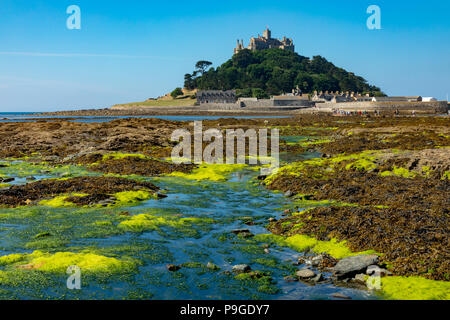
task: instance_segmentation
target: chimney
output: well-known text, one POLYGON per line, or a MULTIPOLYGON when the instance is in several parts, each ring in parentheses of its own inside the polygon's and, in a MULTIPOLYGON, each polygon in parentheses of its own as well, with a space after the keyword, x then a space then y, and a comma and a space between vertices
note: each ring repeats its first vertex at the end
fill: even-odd
POLYGON ((244 48, 243 41, 242 39, 241 41, 241 49, 243 49, 244 48))

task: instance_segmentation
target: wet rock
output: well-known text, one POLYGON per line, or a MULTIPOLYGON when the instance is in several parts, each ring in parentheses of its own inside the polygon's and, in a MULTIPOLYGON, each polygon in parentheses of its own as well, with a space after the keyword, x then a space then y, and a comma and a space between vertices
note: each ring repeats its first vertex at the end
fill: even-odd
POLYGON ((232 233, 237 235, 239 234, 246 233, 250 233, 250 230, 248 229, 236 229, 232 231, 232 233))
POLYGON ((250 232, 242 232, 244 233, 240 233, 239 232, 238 237, 245 238, 249 238, 254 237, 254 234, 250 232))
POLYGON ((4 178, 2 182, 4 183, 8 183, 13 181, 16 179, 14 178, 4 178))
POLYGON ((275 222, 278 220, 274 218, 269 218, 268 221, 271 222, 275 222))
POLYGON ((251 267, 250 266, 245 264, 240 264, 242 265, 236 265, 232 267, 232 271, 235 273, 246 273, 251 271, 251 267))
POLYGON ((331 296, 334 298, 338 299, 351 300, 352 298, 341 293, 335 293, 331 296))
POLYGON ((321 273, 318 274, 310 280, 316 283, 318 283, 324 280, 323 274, 321 273))
POLYGON ((209 269, 214 271, 221 270, 219 269, 221 268, 216 265, 210 262, 208 262, 206 266, 209 269))
POLYGON ((365 272, 368 266, 378 263, 378 255, 358 255, 356 256, 348 257, 343 259, 339 261, 333 269, 333 274, 339 279, 350 278, 359 273, 365 272))
POLYGON ((28 181, 34 181, 37 179, 33 176, 30 176, 25 179, 28 181))
POLYGON ((259 180, 261 180, 261 181, 266 179, 267 177, 267 175, 260 175, 256 178, 259 180))
POLYGON ((315 267, 316 267, 320 265, 324 259, 323 255, 317 255, 319 256, 312 257, 310 261, 310 264, 315 267))
POLYGON ((73 175, 69 172, 65 172, 58 175, 58 176, 62 178, 72 177, 71 176, 73 175))
POLYGON ((166 266, 167 270, 171 272, 175 272, 181 269, 181 267, 177 265, 171 264, 170 264, 166 266))
POLYGON ((266 248, 265 250, 264 248, 264 252, 267 254, 270 254, 270 250, 266 248))
POLYGON ((285 192, 284 196, 287 197, 293 197, 294 195, 294 193, 290 190, 289 190, 285 192))
POLYGON ((163 199, 168 197, 166 194, 158 193, 157 192, 156 197, 159 199, 163 199))
POLYGON ((367 268, 366 273, 367 275, 384 276, 389 276, 393 274, 389 271, 376 265, 372 265, 368 267, 367 268))
POLYGON ((301 279, 308 279, 312 278, 317 275, 311 270, 309 269, 303 269, 296 272, 296 276, 301 279))
POLYGON ((364 274, 358 274, 354 277, 353 281, 360 284, 365 284, 366 282, 365 277, 367 276, 364 274))
POLYGON ((52 236, 51 233, 47 232, 45 232, 37 234, 37 235, 33 238, 38 239, 44 238, 52 236))

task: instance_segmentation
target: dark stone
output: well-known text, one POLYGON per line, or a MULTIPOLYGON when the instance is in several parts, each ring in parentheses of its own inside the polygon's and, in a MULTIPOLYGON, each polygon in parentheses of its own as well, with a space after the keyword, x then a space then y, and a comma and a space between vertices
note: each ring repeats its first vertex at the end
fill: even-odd
POLYGON ((365 273, 368 266, 373 265, 378 263, 378 255, 358 255, 356 256, 348 257, 341 260, 337 263, 333 269, 333 274, 339 279, 347 278, 351 278, 355 275, 359 273, 365 273))
POLYGON ((236 229, 232 231, 232 233, 237 234, 246 233, 250 233, 250 230, 248 229, 236 229))
POLYGON ((175 272, 181 269, 181 267, 173 264, 170 264, 166 266, 168 271, 173 272, 175 272))
POLYGON ((246 273, 251 271, 251 267, 245 264, 241 264, 243 265, 236 265, 232 267, 232 271, 235 273, 246 273))

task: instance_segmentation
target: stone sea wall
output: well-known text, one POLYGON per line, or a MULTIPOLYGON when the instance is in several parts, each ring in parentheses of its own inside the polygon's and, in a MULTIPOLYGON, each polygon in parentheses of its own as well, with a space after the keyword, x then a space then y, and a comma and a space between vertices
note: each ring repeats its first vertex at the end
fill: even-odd
POLYGON ((360 102, 338 103, 322 103, 316 105, 318 109, 330 109, 350 111, 393 111, 398 110, 402 112, 410 112, 415 111, 418 113, 446 113, 448 110, 448 105, 446 101, 439 101, 435 102, 360 102))

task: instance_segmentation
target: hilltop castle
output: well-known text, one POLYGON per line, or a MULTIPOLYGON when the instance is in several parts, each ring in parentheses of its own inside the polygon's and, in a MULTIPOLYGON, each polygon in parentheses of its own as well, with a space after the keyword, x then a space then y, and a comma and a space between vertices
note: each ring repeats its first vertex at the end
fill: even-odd
MULTIPOLYGON (((288 50, 294 52, 295 48, 292 38, 287 38, 284 36, 282 40, 271 38, 271 31, 267 28, 264 32, 262 38, 259 34, 257 38, 253 37, 250 40, 250 44, 246 49, 253 50, 251 51, 262 50, 272 48, 279 48, 284 50, 288 50)), ((243 39, 239 44, 239 40, 237 40, 237 46, 234 50, 234 54, 236 54, 240 51, 244 49, 243 39)))

